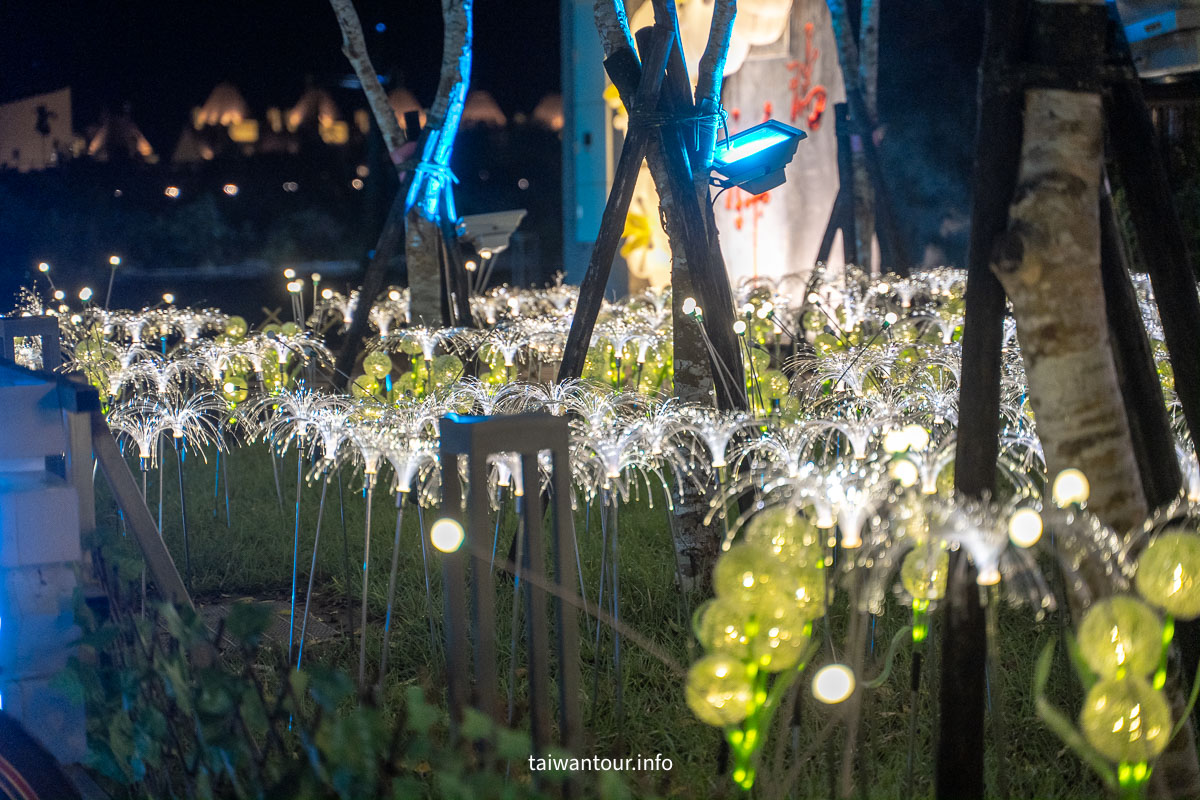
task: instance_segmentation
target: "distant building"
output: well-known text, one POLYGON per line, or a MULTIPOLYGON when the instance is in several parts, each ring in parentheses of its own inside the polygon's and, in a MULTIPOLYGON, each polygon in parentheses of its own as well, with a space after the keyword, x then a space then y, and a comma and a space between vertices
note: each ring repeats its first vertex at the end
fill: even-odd
POLYGON ((37 95, 0 105, 0 169, 13 169, 24 172, 52 167, 69 157, 75 144, 72 124, 70 88, 65 88, 54 92, 37 95))

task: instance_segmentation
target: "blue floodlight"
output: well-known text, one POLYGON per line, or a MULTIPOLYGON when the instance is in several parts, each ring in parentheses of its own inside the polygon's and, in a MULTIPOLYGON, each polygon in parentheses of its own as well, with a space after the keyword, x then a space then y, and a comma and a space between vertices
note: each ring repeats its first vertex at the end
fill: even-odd
POLYGON ((800 141, 808 136, 805 132, 775 120, 769 120, 718 142, 717 141, 712 169, 720 176, 712 176, 712 182, 726 188, 737 186, 752 194, 760 194, 781 185, 785 181, 784 168, 792 159, 800 141))

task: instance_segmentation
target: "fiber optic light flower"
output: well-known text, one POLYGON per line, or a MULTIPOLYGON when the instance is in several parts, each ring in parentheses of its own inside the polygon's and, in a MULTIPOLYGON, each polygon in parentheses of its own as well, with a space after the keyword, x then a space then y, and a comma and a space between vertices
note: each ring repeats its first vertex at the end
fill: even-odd
POLYGON ((1152 609, 1137 598, 1119 595, 1096 602, 1085 615, 1079 627, 1077 638, 1080 651, 1090 668, 1100 676, 1108 678, 1119 678, 1127 675, 1143 678, 1157 667, 1162 645, 1163 623, 1152 609))

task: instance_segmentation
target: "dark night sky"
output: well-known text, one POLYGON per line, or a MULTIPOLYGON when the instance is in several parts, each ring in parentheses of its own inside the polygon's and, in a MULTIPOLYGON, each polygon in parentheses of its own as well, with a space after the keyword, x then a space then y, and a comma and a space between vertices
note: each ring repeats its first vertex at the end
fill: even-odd
MULTIPOLYGON (((102 109, 130 101, 135 119, 157 150, 169 149, 194 107, 202 103, 215 84, 226 79, 239 86, 256 116, 270 105, 288 107, 298 98, 309 75, 322 84, 351 69, 340 52, 340 31, 326 0, 207 0, 201 4, 167 0, 114 0, 108 3, 55 0, 0 0, 0 101, 71 85, 77 131, 96 120, 102 109)), ((471 85, 492 92, 505 112, 529 111, 545 93, 559 90, 558 0, 475 0, 476 45, 471 85)), ((391 66, 427 106, 435 89, 441 57, 440 0, 369 0, 357 3, 373 60, 380 71, 391 66), (373 29, 380 21, 387 26, 382 34, 373 29)))

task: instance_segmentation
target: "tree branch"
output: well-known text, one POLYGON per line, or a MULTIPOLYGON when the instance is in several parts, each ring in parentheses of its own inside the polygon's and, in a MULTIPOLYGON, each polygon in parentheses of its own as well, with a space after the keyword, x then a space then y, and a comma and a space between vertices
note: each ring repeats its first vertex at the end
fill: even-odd
POLYGON ((367 52, 360 20, 351 0, 330 0, 343 36, 342 51, 352 66, 366 96, 367 100, 393 162, 397 162, 399 149, 405 144, 406 138, 389 103, 367 52))
POLYGON ((622 50, 634 51, 635 49, 623 0, 594 0, 593 6, 596 26, 599 33, 604 51, 605 59, 622 50))

